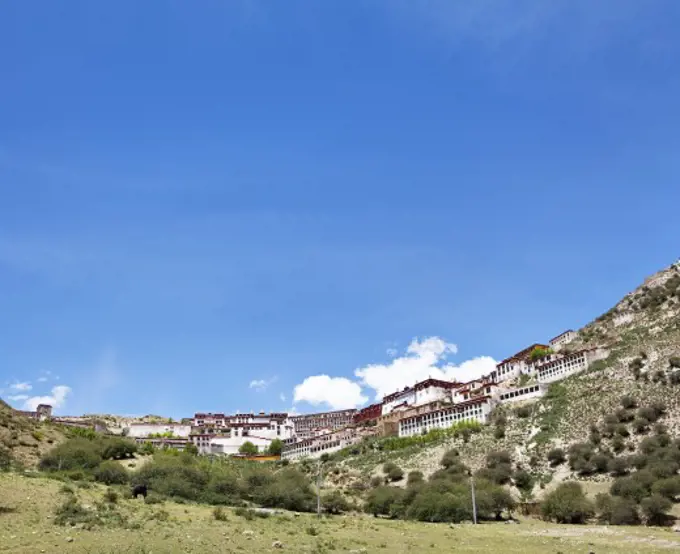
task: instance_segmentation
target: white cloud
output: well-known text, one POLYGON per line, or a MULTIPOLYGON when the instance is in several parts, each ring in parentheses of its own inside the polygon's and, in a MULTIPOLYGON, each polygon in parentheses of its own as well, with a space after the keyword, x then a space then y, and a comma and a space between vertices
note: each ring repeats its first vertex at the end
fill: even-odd
POLYGON ((391 358, 395 358, 398 353, 398 350, 395 348, 388 348, 386 351, 387 355, 391 358))
POLYGON ((8 397, 9 400, 14 401, 20 401, 25 400, 29 398, 29 396, 25 394, 22 394, 18 395, 13 395, 8 397))
POLYGON ((357 407, 365 403, 369 399, 362 392, 360 384, 343 377, 331 377, 327 375, 318 375, 308 377, 300 384, 295 387, 294 392, 294 403, 305 401, 315 406, 325 404, 332 409, 341 409, 357 407))
POLYGON ((457 352, 456 344, 448 343, 437 337, 429 337, 422 340, 416 338, 410 343, 405 356, 393 358, 388 364, 371 364, 355 370, 355 375, 360 379, 362 384, 374 390, 376 399, 380 399, 385 395, 407 386, 411 386, 417 382, 431 377, 436 378, 444 378, 443 370, 438 365, 445 359, 448 354, 457 352))
POLYGON ((263 392, 272 384, 278 379, 275 377, 270 379, 262 379, 252 380, 249 384, 249 388, 254 389, 258 392, 263 392))
POLYGON ((285 394, 281 393, 280 393, 279 397, 282 402, 285 402, 286 401, 286 397, 285 394))
POLYGON ((67 396, 69 396, 72 391, 70 387, 63 385, 52 387, 51 395, 45 396, 36 396, 27 398, 24 404, 24 409, 34 411, 40 403, 50 405, 55 409, 61 408, 65 403, 67 396))
POLYGON ((32 385, 28 382, 17 382, 10 385, 10 388, 16 391, 29 391, 32 389, 32 385))

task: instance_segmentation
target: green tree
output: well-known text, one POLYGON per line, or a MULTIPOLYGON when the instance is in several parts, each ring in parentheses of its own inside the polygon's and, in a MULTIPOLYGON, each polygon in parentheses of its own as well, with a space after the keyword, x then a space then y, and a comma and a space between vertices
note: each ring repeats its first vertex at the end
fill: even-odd
POLYGON ((239 449, 239 453, 246 455, 255 455, 258 453, 258 449, 256 445, 249 441, 246 441, 241 445, 239 449))
POLYGON ((564 482, 558 486, 555 490, 547 495, 541 505, 541 509, 542 515, 545 520, 554 521, 558 523, 567 523, 574 524, 585 523, 594 513, 594 508, 592 504, 586 497, 580 484, 575 482, 564 482))
POLYGON ((283 443, 279 438, 273 439, 268 448, 268 453, 273 456, 280 456, 282 452, 283 448, 283 443))
POLYGON ((642 512, 648 525, 662 525, 665 521, 667 517, 667 513, 671 510, 672 504, 670 500, 658 494, 655 494, 642 500, 640 506, 642 512))

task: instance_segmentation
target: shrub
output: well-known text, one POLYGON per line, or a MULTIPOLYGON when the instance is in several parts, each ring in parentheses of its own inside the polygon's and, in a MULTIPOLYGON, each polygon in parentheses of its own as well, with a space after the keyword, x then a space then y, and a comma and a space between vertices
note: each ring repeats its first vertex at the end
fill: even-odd
POLYGON ((162 504, 163 502, 163 498, 159 495, 153 492, 154 491, 150 491, 147 495, 144 500, 145 504, 150 505, 158 504, 162 504))
POLYGON ((527 406, 521 406, 516 409, 515 412, 517 416, 517 417, 525 419, 526 418, 530 417, 531 413, 531 407, 527 406))
POLYGON ((569 449, 569 453, 568 458, 570 467, 573 471, 577 471, 580 475, 588 475, 594 473, 596 469, 592 461, 592 459, 594 452, 592 445, 587 443, 575 443, 569 449))
POLYGON ((349 510, 350 508, 349 503, 341 493, 337 489, 323 494, 322 501, 322 507, 325 512, 331 514, 340 514, 349 510))
POLYGON ((629 409, 633 409, 637 407, 637 402, 633 397, 626 395, 621 398, 620 403, 623 408, 629 410, 629 409))
POLYGON ((402 469, 394 464, 385 464, 383 469, 387 475, 387 478, 392 482, 394 482, 402 480, 404 476, 404 473, 402 469))
POLYGON ((640 470, 626 477, 622 477, 615 479, 611 487, 610 491, 612 495, 626 498, 638 503, 650 494, 655 478, 650 473, 645 470, 640 470))
POLYGON ((671 501, 661 495, 655 494, 642 500, 640 506, 642 512, 648 525, 662 525, 665 521, 667 517, 667 513, 672 507, 671 501))
POLYGON ((418 471, 412 471, 408 473, 407 480, 407 486, 411 486, 425 482, 424 481, 424 477, 422 472, 418 471))
POLYGON ((366 513, 373 514, 374 516, 381 515, 393 516, 399 508, 399 505, 405 494, 403 490, 398 488, 385 486, 380 486, 370 491, 366 499, 365 508, 366 513))
POLYGON ((145 442, 139 450, 140 453, 146 455, 150 455, 154 454, 156 450, 152 443, 150 442, 145 442))
POLYGON ((462 490, 458 491, 454 487, 447 491, 428 486, 419 493, 413 500, 406 512, 406 518, 420 521, 433 522, 459 522, 472 519, 472 515, 471 504, 468 497, 462 493, 462 490))
POLYGON ((596 497, 596 504, 598 515, 600 522, 612 525, 635 525, 639 523, 636 504, 627 498, 614 497, 608 494, 599 493, 596 497))
POLYGON ((652 487, 652 492, 668 499, 674 503, 680 495, 680 476, 672 476, 655 482, 652 487))
POLYGON ((642 407, 637 410, 637 418, 645 420, 651 423, 656 422, 660 415, 651 405, 646 407, 642 407))
POLYGON ((228 517, 226 511, 220 506, 218 506, 213 509, 212 513, 213 517, 216 521, 228 521, 228 517))
POLYGON ((635 358, 629 363, 629 367, 632 371, 641 370, 644 365, 642 358, 638 357, 636 358, 635 358))
POLYGON ((308 478, 296 469, 288 466, 275 474, 273 481, 260 487, 255 491, 254 500, 264 507, 285 509, 293 511, 304 512, 314 511, 316 503, 316 495, 312 492, 308 478))
POLYGON ((498 440, 505 438, 506 430, 505 426, 497 426, 494 430, 494 438, 498 440))
POLYGON ((104 499, 111 504, 116 504, 118 501, 119 497, 118 493, 114 490, 110 488, 108 488, 104 494, 104 499))
POLYGON ((599 473, 603 473, 607 472, 610 460, 610 457, 602 453, 598 453, 591 458, 591 462, 595 472, 599 473))
POLYGON ((622 437, 618 436, 613 439, 611 444, 612 448, 613 451, 618 454, 622 452, 625 448, 625 443, 622 437))
POLYGON ((616 434, 620 437, 624 437, 622 438, 629 437, 630 433, 628 429, 625 425, 621 424, 616 427, 616 434))
POLYGON ((113 461, 104 461, 96 469, 94 473, 95 480, 107 485, 124 484, 129 481, 129 475, 126 469, 117 462, 113 461))
POLYGON ((183 451, 184 453, 195 456, 199 454, 199 450, 197 446, 196 445, 192 443, 188 443, 185 447, 183 451))
POLYGON ((513 479, 516 487, 519 489, 526 491, 531 491, 533 487, 533 479, 532 475, 528 472, 524 470, 519 470, 514 473, 513 479))
POLYGON ((558 486, 555 490, 547 495, 541 505, 541 512, 544 519, 550 521, 554 521, 558 523, 567 523, 576 524, 586 522, 594 513, 594 509, 592 504, 584 495, 581 485, 575 482, 564 482, 558 486))
POLYGON ((132 457, 137 451, 137 445, 130 440, 121 438, 106 439, 103 444, 102 455, 103 459, 111 459, 118 460, 132 457))
POLYGON ((460 463, 460 455, 457 449, 451 449, 446 452, 443 456, 440 462, 440 465, 445 468, 448 468, 459 463, 460 463))
POLYGON ((615 417, 618 423, 629 423, 635 419, 635 413, 631 410, 620 408, 615 413, 615 417))
POLYGON ((676 369, 680 368, 680 357, 676 356, 669 358, 669 366, 672 368, 676 369))
POLYGON ((76 438, 68 440, 54 448, 44 455, 39 464, 40 469, 47 471, 56 471, 80 469, 89 470, 93 469, 99 465, 102 460, 101 451, 95 443, 89 440, 80 438, 76 438))
POLYGON ((560 448, 554 448, 548 452, 547 458, 551 466, 555 467, 562 464, 566 461, 566 456, 564 450, 560 448))
POLYGON ((617 457, 609 460, 608 466, 608 470, 613 476, 618 477, 622 476, 628 473, 629 467, 629 463, 627 459, 623 457, 617 457))
POLYGON ((370 485, 373 489, 374 488, 381 486, 384 484, 384 479, 378 476, 377 476, 372 477, 370 481, 370 485))
POLYGON ((680 371, 672 371, 669 376, 669 380, 670 384, 675 385, 676 385, 680 384, 680 371))
POLYGON ((283 448, 283 442, 279 439, 274 439, 270 444, 267 450, 270 455, 275 456, 280 456, 282 452, 283 448))
POLYGON ((632 425, 633 429, 636 434, 643 434, 649 431, 649 420, 638 418, 633 421, 632 425))
POLYGON ((258 453, 258 449, 256 445, 249 441, 246 441, 240 446, 239 451, 240 454, 249 455, 254 455, 258 453))
POLYGON ((11 467, 12 461, 12 457, 9 449, 4 447, 5 446, 0 445, 0 471, 8 471, 11 467))

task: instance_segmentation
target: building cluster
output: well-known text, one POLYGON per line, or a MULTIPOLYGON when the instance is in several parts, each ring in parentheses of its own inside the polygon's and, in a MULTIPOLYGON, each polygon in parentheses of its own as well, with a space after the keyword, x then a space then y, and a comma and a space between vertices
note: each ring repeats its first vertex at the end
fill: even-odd
POLYGON ((500 404, 535 400, 544 395, 549 384, 584 370, 594 361, 606 357, 606 351, 599 349, 572 351, 565 347, 577 336, 571 329, 551 340, 546 344, 533 344, 499 363, 490 374, 465 383, 430 378, 385 396, 381 401, 358 410, 342 410, 302 415, 290 415, 286 413, 269 413, 249 414, 199 413, 181 423, 152 424, 144 423, 130 425, 126 433, 138 442, 183 449, 190 443, 195 445, 200 453, 216 455, 239 455, 245 442, 250 442, 261 455, 269 452, 273 440, 279 439, 283 445, 281 456, 286 459, 316 458, 350 446, 371 435, 407 437, 421 435, 433 429, 445 429, 459 422, 472 421, 486 423, 492 410, 500 404))

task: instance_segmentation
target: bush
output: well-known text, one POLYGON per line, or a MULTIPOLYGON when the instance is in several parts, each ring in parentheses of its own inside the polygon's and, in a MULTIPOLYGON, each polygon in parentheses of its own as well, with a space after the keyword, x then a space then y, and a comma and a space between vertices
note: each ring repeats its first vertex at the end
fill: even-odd
POLYGON ((258 449, 256 445, 249 441, 246 441, 240 446, 239 451, 240 454, 249 455, 255 455, 258 453, 258 449))
POLYGON ((460 455, 457 449, 451 449, 446 452, 440 461, 440 465, 446 469, 459 463, 460 463, 460 455))
POLYGON ((623 497, 638 503, 650 494, 652 485, 655 481, 655 477, 645 470, 640 470, 628 476, 615 479, 610 489, 611 494, 615 496, 623 497))
POLYGON ((581 485, 575 482, 564 482, 558 486, 555 490, 547 495, 541 505, 541 511, 543 519, 560 523, 565 523, 576 524, 585 523, 594 513, 594 509, 592 504, 584 495, 581 485))
POLYGON ((104 499, 105 501, 110 503, 111 504, 115 504, 119 501, 119 496, 117 492, 109 487, 104 494, 104 499))
POLYGON ((615 418, 618 423, 629 423, 635 419, 635 415, 634 411, 622 408, 615 411, 615 418))
POLYGON ((672 371, 669 376, 669 380, 670 384, 675 385, 676 385, 680 384, 680 371, 672 371))
POLYGON ((664 497, 673 502, 680 496, 680 476, 672 476, 655 482, 652 487, 652 492, 664 497))
POLYGON ((564 450, 560 448, 554 448, 548 452, 547 458, 551 466, 555 467, 560 465, 566 461, 566 456, 564 450))
POLYGON ((649 420, 638 418, 633 421, 632 425, 633 429, 636 434, 643 434, 649 431, 649 420))
POLYGON ((213 517, 216 521, 228 521, 228 517, 226 511, 220 506, 218 506, 213 509, 212 513, 213 517))
POLYGON ((533 483, 534 481, 532 475, 528 472, 524 470, 519 470, 514 473, 513 479, 516 487, 521 490, 526 491, 531 491, 533 487, 533 483))
POLYGON ((46 471, 63 471, 79 469, 87 470, 91 470, 97 467, 102 461, 102 456, 101 451, 94 442, 86 439, 78 438, 68 440, 54 448, 44 455, 39 464, 40 469, 46 471))
POLYGON ((425 482, 424 481, 424 477, 422 472, 418 471, 412 471, 408 473, 407 480, 407 486, 411 486, 425 482))
POLYGON ((621 424, 616 427, 616 434, 620 437, 629 437, 630 433, 628 429, 625 425, 621 424))
POLYGON ((154 454, 156 450, 152 443, 150 442, 145 442, 139 450, 140 453, 146 455, 152 455, 154 454))
POLYGON ((392 482, 394 482, 402 480, 404 476, 404 471, 393 463, 387 463, 383 468, 386 474, 388 479, 392 482))
POLYGON ((350 509, 349 503, 341 493, 337 489, 323 494, 322 501, 322 507, 325 512, 333 515, 344 513, 350 509))
POLYGON ((384 483, 384 479, 378 476, 375 476, 371 478, 370 483, 371 488, 375 488, 383 485, 384 483))
POLYGON ((621 398, 620 403, 623 408, 627 410, 636 408, 637 406, 637 402, 633 397, 626 395, 621 398))
POLYGON ((304 512, 314 511, 316 507, 316 495, 312 492, 308 478, 296 469, 288 466, 274 475, 274 481, 261 487, 254 493, 254 500, 264 507, 285 509, 293 511, 304 512))
POLYGON ((270 444, 267 451, 269 455, 276 456, 280 456, 282 452, 283 448, 283 442, 279 439, 274 439, 270 444))
POLYGON ((622 452, 625 448, 625 443, 622 437, 618 436, 613 439, 611 444, 612 448, 613 451, 618 454, 622 452))
POLYGON ((118 460, 133 457, 137 450, 137 445, 130 440, 121 438, 111 438, 103 441, 102 458, 118 460))
POLYGON ((672 368, 676 369, 680 368, 680 357, 676 356, 669 358, 669 366, 672 368))
POLYGON ((598 453, 591 458, 591 462, 595 472, 600 473, 604 473, 608 471, 609 461, 610 463, 610 457, 602 453, 598 453))
POLYGON ((629 463, 627 459, 623 457, 617 457, 609 460, 608 466, 608 470, 613 476, 618 477, 622 476, 628 473, 629 467, 629 463))
POLYGON ((0 445, 0 471, 8 471, 11 467, 12 461, 12 457, 9 449, 4 447, 5 446, 0 445))
POLYGON ((637 410, 637 418, 648 421, 648 422, 653 423, 657 421, 663 412, 660 412, 652 406, 642 407, 637 410))
POLYGON ((518 418, 522 418, 523 419, 527 418, 531 416, 531 408, 528 406, 521 406, 516 409, 515 412, 518 418))
POLYGON ((184 453, 195 456, 199 454, 199 450, 197 446, 196 445, 192 443, 187 443, 183 451, 184 453))
POLYGON ((596 497, 596 504, 598 515, 600 522, 612 525, 634 525, 639 524, 639 517, 637 513, 637 508, 635 503, 626 498, 614 497, 608 494, 599 493, 596 497))
POLYGON ((129 481, 129 475, 126 469, 120 465, 120 463, 113 461, 104 461, 96 469, 94 473, 95 480, 107 485, 124 484, 129 481))
POLYGON ((455 523, 472 519, 471 503, 467 494, 463 494, 463 490, 456 490, 455 486, 450 487, 447 491, 428 486, 416 496, 406 511, 406 518, 429 522, 450 522, 455 523))
POLYGON ((640 506, 642 512, 648 525, 663 525, 667 518, 667 512, 671 510, 673 504, 668 499, 658 494, 655 494, 642 500, 640 506))
POLYGON ((385 486, 381 486, 369 491, 364 508, 366 512, 375 516, 380 515, 385 515, 394 517, 400 508, 400 504, 405 494, 403 490, 398 488, 385 486))
POLYGON ((575 443, 569 449, 569 453, 568 457, 570 469, 577 472, 581 475, 588 475, 594 473, 596 469, 592 459, 594 452, 592 445, 587 443, 575 443))
POLYGON ((494 430, 494 438, 498 440, 505 438, 506 430, 505 426, 497 426, 494 430))

